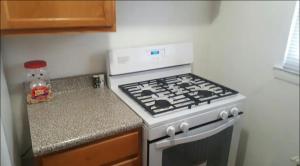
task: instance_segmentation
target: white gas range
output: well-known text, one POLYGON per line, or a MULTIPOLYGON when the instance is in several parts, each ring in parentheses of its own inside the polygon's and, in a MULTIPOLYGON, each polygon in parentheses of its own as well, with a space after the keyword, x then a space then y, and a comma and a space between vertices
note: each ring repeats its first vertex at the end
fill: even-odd
POLYGON ((239 109, 245 97, 236 91, 191 73, 193 58, 193 47, 192 43, 179 43, 174 44, 136 48, 132 48, 111 50, 107 59, 108 79, 108 84, 110 88, 144 120, 143 135, 143 165, 156 166, 192 166, 196 165, 203 166, 219 166, 234 165, 239 139, 239 118, 243 112, 239 109))

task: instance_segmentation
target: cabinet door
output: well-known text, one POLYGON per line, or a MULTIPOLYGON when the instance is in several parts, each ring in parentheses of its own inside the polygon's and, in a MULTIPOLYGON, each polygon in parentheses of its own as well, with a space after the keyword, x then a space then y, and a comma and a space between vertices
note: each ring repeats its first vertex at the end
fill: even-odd
POLYGON ((119 161, 122 161, 133 156, 137 156, 136 158, 130 159, 120 163, 116 166, 138 166, 139 159, 140 145, 140 133, 137 131, 135 131, 130 133, 105 140, 100 142, 74 149, 45 156, 40 157, 40 165, 43 166, 92 166, 109 165, 113 164, 109 164, 119 161))
POLYGON ((129 159, 125 161, 123 161, 119 163, 112 165, 113 166, 140 166, 140 163, 139 158, 136 157, 136 158, 129 159))
POLYGON ((34 0, 36 1, 1 1, 1 29, 4 30, 34 29, 53 28, 69 28, 74 27, 83 28, 90 27, 94 28, 99 27, 112 27, 115 23, 115 1, 52 1, 34 0))

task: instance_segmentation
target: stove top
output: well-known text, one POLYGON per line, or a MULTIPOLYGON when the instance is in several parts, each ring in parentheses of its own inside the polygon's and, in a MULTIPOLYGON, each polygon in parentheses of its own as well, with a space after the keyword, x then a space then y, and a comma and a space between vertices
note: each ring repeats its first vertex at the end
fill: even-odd
POLYGON ((176 111, 184 110, 188 109, 205 104, 209 104, 220 99, 233 95, 238 94, 238 92, 236 91, 193 74, 189 73, 188 74, 184 74, 167 77, 156 79, 120 85, 119 84, 119 88, 134 100, 138 103, 150 114, 155 117, 176 111))

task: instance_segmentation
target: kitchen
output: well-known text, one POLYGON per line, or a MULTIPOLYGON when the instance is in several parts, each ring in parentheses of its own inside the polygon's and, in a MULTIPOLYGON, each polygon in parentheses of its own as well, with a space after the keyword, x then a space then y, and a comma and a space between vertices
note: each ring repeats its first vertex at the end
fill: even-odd
MULTIPOLYGON (((2 109, 3 104, 2 89, 5 82, 1 75, 1 121, 6 122, 6 136, 12 165, 21 165, 21 156, 26 154, 32 143, 27 109, 23 91, 23 83, 26 79, 26 73, 23 63, 30 60, 42 59, 47 62, 47 70, 51 79, 98 73, 108 73, 107 62, 108 51, 111 50, 164 45, 180 43, 192 43, 193 58, 192 67, 192 73, 235 90, 246 97, 241 108, 244 113, 241 117, 241 128, 236 159, 236 165, 240 166, 297 165, 292 158, 299 155, 299 75, 291 75, 279 72, 275 66, 282 64, 286 50, 289 33, 293 18, 296 1, 257 2, 199 1, 115 1, 116 26, 109 32, 101 32, 77 30, 57 33, 50 32, 7 35, 1 34, 1 72, 4 72, 7 83, 12 112, 2 109)), ((1 143, 1 166, 2 162, 2 141, 1 143)))

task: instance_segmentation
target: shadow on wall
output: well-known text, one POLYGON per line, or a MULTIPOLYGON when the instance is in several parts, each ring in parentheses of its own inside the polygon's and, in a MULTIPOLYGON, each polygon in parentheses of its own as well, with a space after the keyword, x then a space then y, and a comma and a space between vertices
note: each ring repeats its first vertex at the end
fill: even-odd
POLYGON ((20 164, 20 159, 18 155, 18 148, 16 144, 14 143, 17 141, 15 129, 16 127, 13 118, 13 113, 11 108, 11 104, 7 87, 6 79, 3 71, 2 54, 2 50, 0 50, 1 53, 0 58, 0 63, 1 81, 0 86, 1 84, 1 98, 0 96, 1 102, 0 101, 1 111, 1 116, 0 114, 1 120, 1 131, 1 137, 4 136, 4 142, 1 141, 1 153, 4 152, 1 155, 1 163, 16 165, 20 164), (5 150, 5 146, 6 147, 8 151, 5 150), (2 145, 2 143, 4 143, 4 145, 2 145))
POLYGON ((211 22, 209 23, 213 23, 216 18, 217 18, 219 14, 220 4, 221 6, 221 1, 213 1, 211 7, 211 17, 210 15, 211 22))
POLYGON ((132 26, 188 26, 207 25, 212 23, 217 16, 221 1, 166 1, 117 1, 117 25, 132 26), (130 13, 130 16, 127 14, 130 13))

